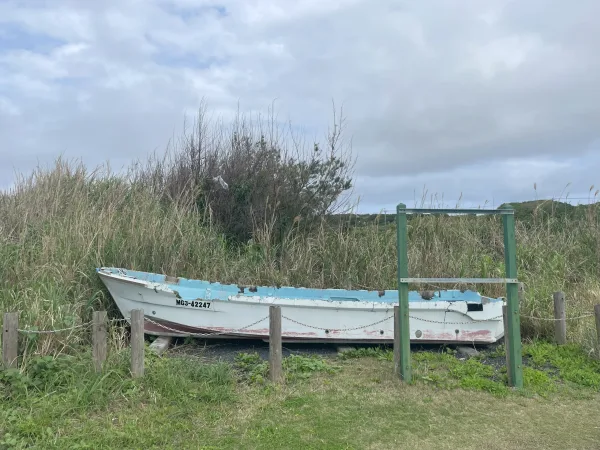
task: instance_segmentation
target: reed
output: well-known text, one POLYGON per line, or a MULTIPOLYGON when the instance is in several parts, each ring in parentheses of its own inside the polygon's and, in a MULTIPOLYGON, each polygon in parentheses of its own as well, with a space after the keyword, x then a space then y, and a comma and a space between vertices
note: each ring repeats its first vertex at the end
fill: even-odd
MULTIPOLYGON (((118 317, 118 312, 94 271, 98 266, 116 266, 224 282, 322 287, 385 289, 396 288, 395 225, 378 220, 358 226, 348 220, 333 221, 326 217, 308 231, 299 225, 291 229, 281 241, 273 237, 273 228, 266 222, 254 231, 254 238, 246 244, 231 246, 210 218, 210 214, 191 203, 165 201, 163 195, 131 177, 113 173, 104 165, 90 170, 80 163, 58 159, 52 167, 36 169, 31 175, 19 177, 12 189, 0 194, 0 311, 19 311, 21 325, 44 329, 61 328, 91 320, 92 310, 107 309, 111 317, 118 317)), ((525 316, 552 317, 552 292, 559 290, 567 293, 567 317, 592 312, 594 304, 600 303, 600 226, 597 212, 592 204, 589 214, 573 217, 552 212, 517 220, 517 252, 519 276, 528 289, 521 309, 525 316)), ((415 276, 480 277, 502 276, 503 270, 503 242, 500 220, 489 217, 443 217, 416 217, 409 222, 409 247, 410 273, 415 276)), ((26 342, 26 355, 64 352, 89 338, 89 332, 75 331, 68 335, 45 335, 26 342)), ((593 317, 568 324, 568 340, 582 344, 590 352, 596 347, 593 317)), ((551 337, 553 323, 522 318, 524 337, 551 337)), ((503 295, 503 287, 474 287, 489 295, 503 295)))

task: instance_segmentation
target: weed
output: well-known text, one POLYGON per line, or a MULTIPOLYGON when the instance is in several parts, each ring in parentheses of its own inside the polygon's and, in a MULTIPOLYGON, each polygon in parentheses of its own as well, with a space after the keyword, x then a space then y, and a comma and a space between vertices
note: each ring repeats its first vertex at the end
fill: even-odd
POLYGON ((589 387, 600 390, 600 361, 594 359, 584 352, 580 346, 572 344, 558 346, 548 342, 541 341, 537 341, 532 344, 523 345, 523 354, 531 359, 535 367, 552 371, 555 369, 562 380, 580 386, 589 387))
POLYGON ((258 353, 249 353, 241 352, 235 355, 235 366, 240 371, 242 378, 253 383, 262 383, 266 382, 268 371, 268 362, 263 360, 258 353))
POLYGON ((214 363, 208 364, 192 361, 185 358, 179 358, 156 357, 149 366, 145 375, 143 386, 147 396, 157 402, 171 403, 176 402, 184 402, 188 400, 200 401, 206 403, 221 403, 232 399, 233 393, 233 378, 230 366, 225 363, 214 363))
POLYGON ((305 379, 310 377, 314 372, 333 373, 339 369, 323 358, 317 355, 303 356, 305 355, 293 355, 293 354, 283 359, 282 365, 288 381, 292 381, 296 379, 305 379))
MULTIPOLYGON (((449 348, 441 352, 422 351, 411 354, 414 375, 415 379, 426 384, 446 389, 460 388, 486 391, 498 396, 508 395, 506 367, 503 360, 499 365, 497 359, 505 356, 502 344, 489 352, 482 351, 476 356, 465 359, 458 359, 455 351, 449 348)), ((523 370, 523 395, 534 394, 545 397, 560 390, 564 383, 577 389, 600 389, 600 362, 591 358, 577 345, 558 346, 542 341, 536 341, 523 347, 524 362, 529 363, 523 370)), ((338 357, 344 361, 366 357, 375 358, 382 361, 391 361, 393 352, 375 347, 368 347, 347 351, 338 357)))
POLYGON ((504 357, 506 356, 506 352, 505 345, 502 343, 497 346, 491 351, 485 353, 481 356, 483 357, 487 356, 491 358, 497 358, 504 357))
MULTIPOLYGON (((290 355, 282 359, 282 366, 287 381, 292 382, 296 380, 306 379, 316 372, 333 373, 339 369, 320 356, 316 355, 305 356, 303 355, 290 355)), ((267 378, 269 367, 267 361, 263 361, 258 353, 246 353, 242 352, 237 354, 235 358, 235 365, 244 380, 254 383, 265 383, 267 378)))
POLYGON ((0 398, 5 399, 14 399, 25 395, 32 385, 31 381, 27 376, 16 369, 7 369, 0 372, 0 398))
POLYGON ((374 357, 378 359, 383 360, 392 361, 393 357, 393 353, 391 350, 381 347, 363 347, 361 348, 356 348, 350 349, 339 354, 339 358, 343 360, 346 359, 351 359, 365 357, 374 357))
POLYGON ((503 384, 481 376, 475 375, 471 376, 467 376, 460 378, 459 383, 460 387, 465 389, 469 389, 480 390, 488 392, 497 396, 504 396, 508 394, 508 390, 507 386, 503 384))
POLYGON ((530 367, 523 367, 523 387, 529 391, 545 397, 558 390, 556 383, 556 379, 548 373, 544 371, 530 367))

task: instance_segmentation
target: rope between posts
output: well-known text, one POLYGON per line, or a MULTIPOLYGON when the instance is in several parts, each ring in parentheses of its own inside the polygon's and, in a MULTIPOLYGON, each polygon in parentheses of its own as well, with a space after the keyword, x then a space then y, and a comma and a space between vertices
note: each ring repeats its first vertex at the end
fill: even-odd
MULTIPOLYGON (((18 332, 25 334, 52 334, 88 327, 95 322, 92 321, 70 327, 53 330, 44 330, 22 329, 17 329, 18 332)), ((127 319, 114 319, 108 320, 108 323, 122 322, 127 319)))
POLYGON ((75 329, 87 327, 93 323, 94 322, 88 322, 83 324, 82 324, 60 329, 52 330, 37 330, 23 329, 19 329, 16 331, 26 334, 53 334, 62 332, 67 331, 75 330, 75 329))
POLYGON ((269 318, 269 316, 266 316, 244 327, 234 330, 225 331, 223 332, 205 333, 183 332, 180 330, 175 329, 159 323, 146 317, 145 316, 144 320, 160 327, 168 331, 180 334, 186 334, 192 336, 204 337, 208 336, 227 335, 239 332, 251 327, 269 318))
MULTIPOLYGON (((367 328, 378 324, 388 320, 394 316, 389 316, 379 321, 366 325, 342 329, 336 329, 312 326, 298 321, 285 316, 281 316, 284 318, 299 325, 318 330, 341 331, 350 331, 367 328)), ((456 322, 427 319, 409 315, 409 318, 425 322, 431 323, 453 325, 468 325, 473 323, 497 320, 503 317, 502 314, 491 318, 480 320, 473 319, 469 321, 456 322)), ((588 317, 594 316, 594 313, 590 313, 584 315, 568 318, 565 320, 576 320, 588 317)), ((560 319, 537 318, 537 317, 521 315, 523 317, 540 320, 559 321, 560 319)), ((458 312, 456 311, 448 311, 451 312, 458 312)))
MULTIPOLYGON (((336 331, 340 332, 347 331, 352 331, 367 328, 384 322, 394 317, 388 316, 378 321, 365 325, 339 329, 313 326, 282 315, 282 318, 302 326, 309 328, 326 331, 336 331)), ((89 322, 73 326, 54 330, 43 330, 17 329, 18 332, 26 334, 54 334, 78 329, 88 327, 93 324, 93 320, 89 322)), ((412 319, 430 323, 454 325, 464 325, 471 324, 475 322, 483 322, 495 320, 503 317, 501 315, 487 319, 458 322, 440 321, 422 318, 414 316, 408 316, 412 319)), ((240 329, 223 332, 203 333, 196 333, 190 332, 186 334, 194 336, 209 336, 224 335, 242 331, 263 321, 270 317, 266 316, 240 329)), ((182 333, 181 331, 162 324, 145 317, 144 320, 171 332, 182 333)), ((548 321, 554 322, 564 320, 562 319, 537 317, 528 315, 521 314, 520 317, 533 320, 548 321)), ((565 318, 565 320, 578 320, 594 316, 594 313, 589 313, 578 316, 565 318)), ((112 319, 108 323, 119 322, 126 319, 112 319)))

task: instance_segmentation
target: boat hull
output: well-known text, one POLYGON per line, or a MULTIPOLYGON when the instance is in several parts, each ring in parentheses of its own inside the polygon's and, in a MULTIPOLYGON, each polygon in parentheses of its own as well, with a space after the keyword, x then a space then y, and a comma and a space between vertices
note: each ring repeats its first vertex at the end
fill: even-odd
MULTIPOLYGON (((98 273, 127 322, 133 309, 142 309, 144 313, 146 334, 169 336, 195 336, 208 339, 256 339, 269 340, 269 307, 273 305, 280 306, 282 317, 282 342, 376 343, 387 344, 393 342, 394 330, 394 302, 388 297, 388 302, 341 298, 337 300, 290 298, 274 295, 263 295, 244 292, 224 296, 223 286, 215 282, 215 293, 205 288, 201 296, 197 296, 184 286, 177 290, 179 278, 175 284, 145 279, 136 272, 136 276, 131 276, 125 271, 119 272, 114 269, 98 269, 98 273)), ((502 299, 483 300, 476 309, 468 306, 469 302, 458 300, 433 299, 409 302, 409 320, 411 343, 490 344, 503 338, 502 299)))

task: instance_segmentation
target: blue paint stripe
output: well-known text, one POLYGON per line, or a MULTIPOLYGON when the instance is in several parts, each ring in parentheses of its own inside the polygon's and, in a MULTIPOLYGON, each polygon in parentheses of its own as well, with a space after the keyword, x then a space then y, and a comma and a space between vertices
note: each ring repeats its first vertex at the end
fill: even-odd
MULTIPOLYGON (((257 296, 274 296, 296 300, 355 301, 363 301, 385 303, 398 303, 398 290, 384 290, 384 295, 380 297, 378 291, 334 289, 321 289, 307 288, 258 286, 256 292, 251 292, 246 288, 243 295, 248 297, 257 296)), ((210 289, 210 298, 214 299, 225 300, 230 296, 238 294, 239 290, 237 285, 183 278, 179 278, 179 284, 172 284, 166 283, 170 289, 177 291, 182 298, 186 299, 207 298, 207 289, 210 289)), ((443 290, 434 292, 434 298, 430 301, 465 301, 471 303, 481 303, 482 297, 478 292, 467 290, 463 292, 459 290, 443 290)), ((116 268, 102 268, 114 274, 124 273, 128 276, 140 280, 158 283, 165 283, 166 275, 116 268)), ((409 302, 424 301, 418 291, 410 291, 409 296, 409 302)), ((502 299, 491 299, 491 301, 502 301, 502 299)))

